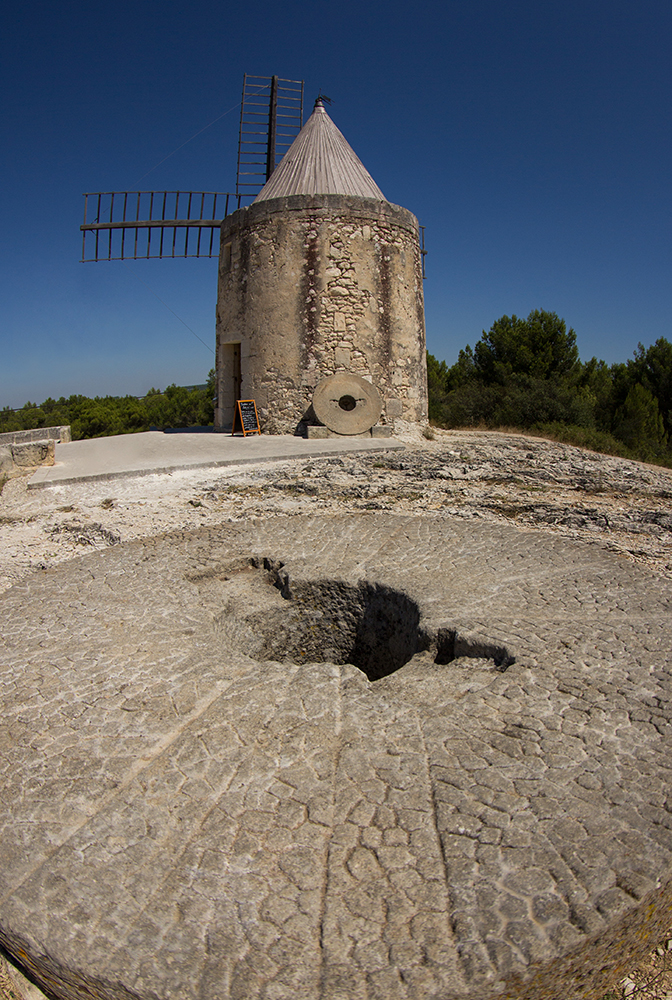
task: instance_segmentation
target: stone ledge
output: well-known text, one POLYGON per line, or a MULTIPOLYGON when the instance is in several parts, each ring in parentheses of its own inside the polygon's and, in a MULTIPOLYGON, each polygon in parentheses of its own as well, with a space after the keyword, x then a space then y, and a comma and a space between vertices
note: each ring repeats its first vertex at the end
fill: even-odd
POLYGON ((377 438, 381 439, 393 437, 393 430, 391 426, 387 425, 375 425, 363 433, 347 435, 337 433, 322 425, 307 425, 305 435, 308 439, 345 438, 377 438))
POLYGON ((69 425, 60 425, 62 426, 48 427, 0 433, 0 446, 7 445, 21 444, 39 441, 52 440, 58 443, 67 443, 71 441, 71 429, 69 425))
POLYGON ((233 232, 279 213, 304 213, 329 219, 340 213, 346 213, 349 221, 372 221, 379 224, 396 226, 418 236, 418 220, 408 209, 389 202, 366 198, 343 195, 296 195, 288 197, 266 200, 238 209, 223 220, 222 227, 222 246, 233 232))

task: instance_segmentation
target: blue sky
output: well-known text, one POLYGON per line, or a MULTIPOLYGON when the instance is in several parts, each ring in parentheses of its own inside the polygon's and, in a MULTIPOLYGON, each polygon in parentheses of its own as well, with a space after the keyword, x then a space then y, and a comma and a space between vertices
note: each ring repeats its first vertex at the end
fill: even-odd
POLYGON ((329 112, 389 200, 412 210, 426 227, 427 271, 425 290, 428 348, 449 363, 499 317, 540 308, 555 311, 576 331, 581 357, 624 362, 639 343, 671 338, 672 5, 666 0, 560 0, 553 5, 533 0, 447 0, 413 5, 372 0, 256 2, 228 5, 210 0, 116 0, 115 4, 61 0, 8 0, 0 27, 3 167, 0 290, 0 406, 17 406, 49 396, 142 393, 151 387, 202 382, 213 362, 217 264, 214 258, 80 264, 83 191, 155 189, 235 190, 239 105, 243 72, 305 80, 307 111, 320 90, 333 98, 329 112), (216 118, 216 123, 170 154, 216 118))

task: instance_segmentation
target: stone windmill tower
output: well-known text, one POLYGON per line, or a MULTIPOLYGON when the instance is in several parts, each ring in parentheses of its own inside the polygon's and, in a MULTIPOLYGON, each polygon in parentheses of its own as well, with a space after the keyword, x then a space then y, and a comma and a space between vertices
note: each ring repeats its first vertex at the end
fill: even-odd
POLYGON ((224 218, 221 229, 217 311, 217 400, 214 429, 230 429, 236 399, 255 398, 262 428, 266 433, 353 434, 391 435, 398 420, 424 425, 427 420, 427 384, 421 254, 417 219, 405 209, 389 202, 317 99, 313 113, 253 203, 224 218))

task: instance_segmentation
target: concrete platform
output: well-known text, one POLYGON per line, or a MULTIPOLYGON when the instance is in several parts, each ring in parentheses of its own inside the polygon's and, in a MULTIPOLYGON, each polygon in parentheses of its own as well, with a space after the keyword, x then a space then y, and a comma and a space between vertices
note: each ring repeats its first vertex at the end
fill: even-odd
POLYGON ((103 480, 197 468, 247 464, 296 458, 303 459, 359 452, 378 452, 405 448, 403 444, 394 439, 347 437, 312 440, 286 435, 255 435, 244 437, 218 433, 187 430, 183 432, 167 432, 155 431, 91 439, 56 445, 55 465, 41 467, 30 480, 27 488, 35 489, 89 480, 103 480))
POLYGON ((672 584, 595 547, 497 525, 442 518, 367 514, 254 520, 121 545, 28 577, 0 597, 0 943, 55 1000, 484 1000, 597 1000, 661 939, 672 907, 672 584))

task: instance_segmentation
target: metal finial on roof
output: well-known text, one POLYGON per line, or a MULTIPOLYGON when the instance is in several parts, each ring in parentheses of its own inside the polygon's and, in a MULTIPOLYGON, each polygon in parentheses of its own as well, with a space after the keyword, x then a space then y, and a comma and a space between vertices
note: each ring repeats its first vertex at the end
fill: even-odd
POLYGON ((325 110, 323 102, 330 100, 325 95, 319 94, 312 114, 276 169, 256 198, 255 202, 296 195, 338 194, 369 198, 381 201, 387 201, 382 192, 325 110))

